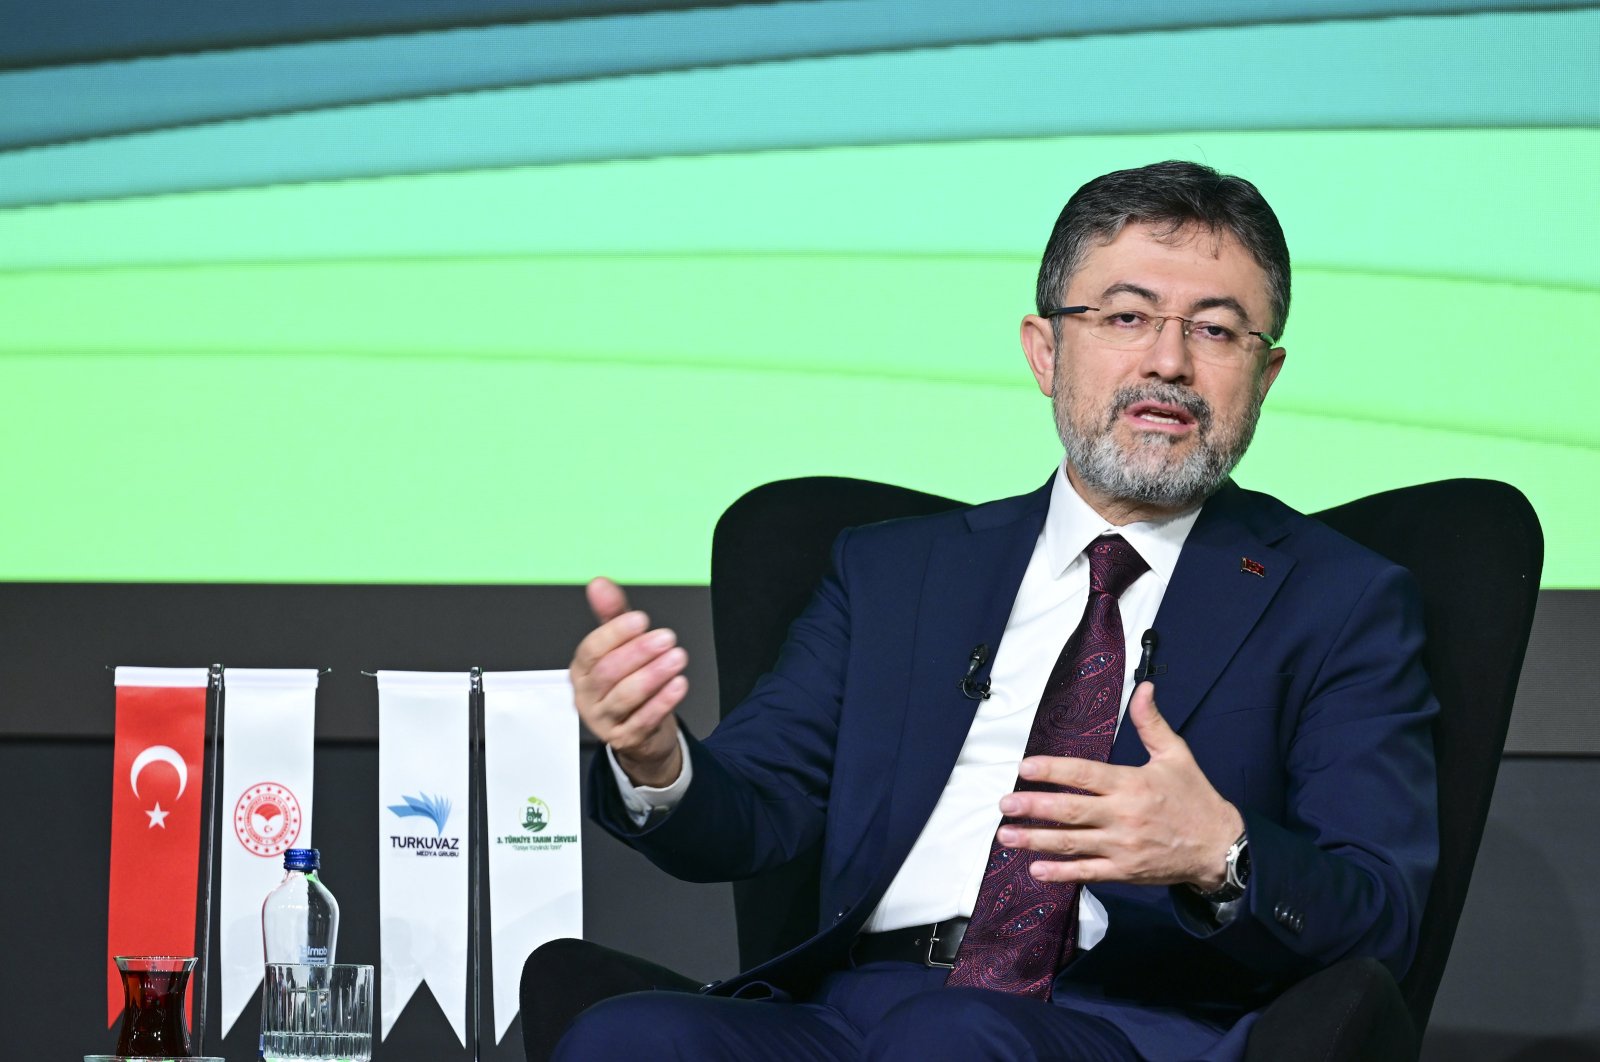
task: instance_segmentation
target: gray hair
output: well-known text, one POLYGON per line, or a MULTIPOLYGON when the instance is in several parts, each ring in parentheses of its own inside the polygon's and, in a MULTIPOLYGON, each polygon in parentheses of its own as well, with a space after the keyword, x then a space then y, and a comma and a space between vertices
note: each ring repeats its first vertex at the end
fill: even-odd
POLYGON ((1036 294, 1037 312, 1042 315, 1058 307, 1069 280, 1091 248, 1114 240, 1129 222, 1163 226, 1159 234, 1167 237, 1192 224, 1234 236, 1266 274, 1272 317, 1269 334, 1280 338, 1286 325, 1290 298, 1290 260, 1284 236, 1274 213, 1253 183, 1197 163, 1173 160, 1107 174, 1087 182, 1070 198, 1057 219, 1041 261, 1036 294))

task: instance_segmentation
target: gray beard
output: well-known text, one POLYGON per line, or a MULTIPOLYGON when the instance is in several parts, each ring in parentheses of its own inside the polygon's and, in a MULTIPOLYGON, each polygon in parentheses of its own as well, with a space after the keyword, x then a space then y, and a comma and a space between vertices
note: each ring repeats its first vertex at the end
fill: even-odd
POLYGON ((1097 429, 1091 426, 1081 429, 1072 422, 1070 409, 1058 391, 1053 400, 1056 425, 1071 466, 1085 486, 1109 498, 1174 510, 1184 510, 1199 504, 1220 487, 1247 450, 1257 424, 1264 396, 1259 389, 1238 423, 1217 423, 1211 405, 1192 391, 1172 383, 1157 383, 1120 389, 1114 394, 1109 412, 1097 429), (1120 414, 1132 405, 1145 400, 1180 406, 1196 419, 1197 445, 1175 465, 1167 454, 1180 440, 1158 432, 1141 435, 1129 450, 1122 449, 1113 435, 1120 414))

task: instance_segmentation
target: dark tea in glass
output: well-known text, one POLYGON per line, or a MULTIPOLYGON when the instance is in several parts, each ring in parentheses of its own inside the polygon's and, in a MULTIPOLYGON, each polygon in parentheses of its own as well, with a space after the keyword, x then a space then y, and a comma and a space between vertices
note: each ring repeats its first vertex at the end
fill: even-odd
POLYGON ((185 989, 197 958, 168 956, 118 956, 115 960, 122 977, 125 999, 123 1018, 116 1048, 117 1055, 157 1058, 184 1058, 190 1056, 190 1043, 184 1008, 185 989))

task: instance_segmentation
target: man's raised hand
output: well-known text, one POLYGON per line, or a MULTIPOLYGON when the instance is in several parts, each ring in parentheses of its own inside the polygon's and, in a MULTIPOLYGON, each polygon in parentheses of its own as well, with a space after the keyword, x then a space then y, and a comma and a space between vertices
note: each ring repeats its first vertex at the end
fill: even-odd
POLYGON ((675 710, 688 691, 688 682, 683 673, 689 659, 670 629, 651 629, 645 613, 629 609, 623 590, 607 578, 596 578, 587 585, 587 600, 600 625, 580 642, 570 666, 577 710, 587 727, 613 750, 620 767, 637 786, 664 787, 676 780, 682 769, 675 710))
POLYGON ((1210 891, 1223 885, 1225 855, 1244 827, 1239 811, 1212 787, 1181 737, 1170 728, 1155 706, 1153 685, 1147 682, 1135 689, 1124 721, 1134 725, 1151 759, 1139 768, 1073 758, 1036 756, 1023 760, 1019 771, 1024 779, 1071 787, 1083 793, 1017 791, 1002 798, 1001 809, 1009 818, 1043 820, 1048 826, 1003 825, 998 834, 1002 845, 1073 857, 1065 860, 1035 860, 1031 872, 1041 880, 1159 884, 1189 883, 1210 891))

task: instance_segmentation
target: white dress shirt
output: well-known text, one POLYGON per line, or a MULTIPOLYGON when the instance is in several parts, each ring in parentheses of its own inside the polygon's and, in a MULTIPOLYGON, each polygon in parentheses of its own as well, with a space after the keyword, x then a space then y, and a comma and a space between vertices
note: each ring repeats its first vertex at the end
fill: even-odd
MULTIPOLYGON (((1146 560, 1149 568, 1118 599, 1126 642, 1126 671, 1121 710, 1126 711, 1141 650, 1140 639, 1156 615, 1198 508, 1164 521, 1112 526, 1083 501, 1059 467, 1052 486, 1047 517, 1020 585, 990 672, 991 697, 981 702, 948 781, 923 830, 885 894, 862 928, 864 932, 879 932, 971 915, 1000 818, 999 799, 1013 790, 1037 706, 1061 648, 1083 616, 1088 599, 1089 563, 1084 551, 1101 534, 1120 534, 1146 560)), ((691 781, 692 767, 680 732, 684 770, 673 784, 663 788, 633 787, 607 749, 624 803, 638 826, 653 809, 674 807, 691 781)), ((1086 888, 1080 892, 1078 947, 1091 948, 1106 934, 1106 912, 1086 888)))

